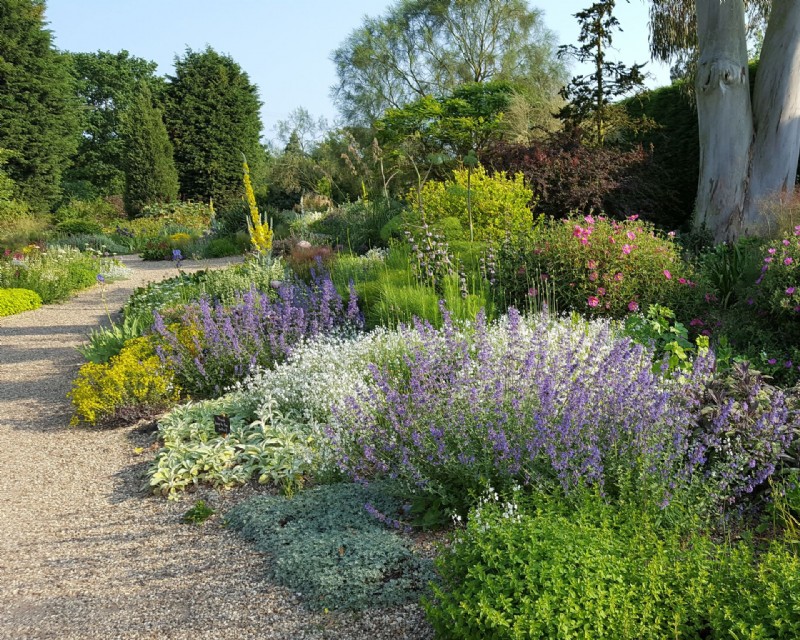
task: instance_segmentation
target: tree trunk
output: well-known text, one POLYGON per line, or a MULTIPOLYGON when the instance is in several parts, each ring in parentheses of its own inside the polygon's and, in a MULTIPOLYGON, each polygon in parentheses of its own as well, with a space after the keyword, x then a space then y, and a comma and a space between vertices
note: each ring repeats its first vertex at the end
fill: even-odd
POLYGON ((755 139, 753 144, 750 186, 745 208, 742 231, 746 235, 765 235, 774 230, 774 222, 759 214, 759 206, 762 201, 794 190, 800 152, 800 0, 780 0, 773 3, 770 19, 764 41, 753 94, 753 106, 755 129, 755 139))
POLYGON ((707 228, 717 242, 732 241, 744 235, 767 235, 773 226, 760 210, 764 200, 794 189, 800 153, 800 0, 778 0, 774 2, 763 46, 751 104, 749 87, 743 0, 696 0, 697 24, 700 53, 696 85, 700 147, 700 172, 694 222, 695 228, 707 228))
POLYGON ((751 148, 753 136, 753 120, 750 100, 743 0, 696 0, 698 42, 700 47, 696 85, 696 89, 700 146, 700 171, 694 223, 696 228, 706 228, 713 234, 715 241, 724 241, 736 237, 741 227, 747 191, 751 148))

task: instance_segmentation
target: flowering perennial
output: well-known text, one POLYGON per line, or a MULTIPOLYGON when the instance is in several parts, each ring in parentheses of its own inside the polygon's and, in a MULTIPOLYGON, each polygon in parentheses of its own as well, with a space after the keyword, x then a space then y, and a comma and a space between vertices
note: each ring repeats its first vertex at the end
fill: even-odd
POLYGON ((215 395, 242 379, 257 367, 267 367, 284 360, 299 343, 312 336, 339 328, 360 327, 362 322, 355 292, 351 289, 350 302, 346 307, 328 275, 315 273, 312 285, 300 283, 284 283, 278 289, 275 298, 251 289, 229 307, 212 303, 206 298, 186 308, 181 324, 177 327, 167 327, 159 313, 155 314, 154 330, 164 339, 158 353, 176 372, 185 389, 195 396, 215 395))

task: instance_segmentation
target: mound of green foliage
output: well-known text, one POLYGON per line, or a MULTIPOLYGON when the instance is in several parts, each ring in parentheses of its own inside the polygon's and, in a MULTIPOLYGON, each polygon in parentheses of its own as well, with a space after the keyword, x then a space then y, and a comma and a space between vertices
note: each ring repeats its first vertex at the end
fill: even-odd
POLYGON ((467 527, 459 532, 450 552, 442 554, 436 562, 442 583, 424 606, 438 638, 469 639, 556 638, 637 639, 648 638, 796 638, 800 632, 800 559, 790 546, 778 540, 759 548, 751 542, 719 543, 695 527, 684 530, 663 525, 665 514, 635 506, 610 506, 597 497, 586 497, 576 510, 561 500, 541 499, 535 507, 519 508, 513 501, 489 500, 471 512, 467 527))
POLYGON ((26 311, 35 309, 40 307, 42 303, 40 296, 35 292, 27 289, 13 288, 0 289, 0 317, 12 315, 26 311))
POLYGON ((273 556, 270 563, 273 579, 305 596, 307 605, 314 609, 360 609, 374 606, 399 604, 417 599, 433 576, 429 563, 415 555, 406 539, 386 527, 379 519, 395 519, 403 513, 403 504, 385 494, 379 485, 334 484, 320 486, 301 492, 290 499, 282 497, 256 497, 240 504, 227 516, 228 522, 254 542, 258 549, 273 556))

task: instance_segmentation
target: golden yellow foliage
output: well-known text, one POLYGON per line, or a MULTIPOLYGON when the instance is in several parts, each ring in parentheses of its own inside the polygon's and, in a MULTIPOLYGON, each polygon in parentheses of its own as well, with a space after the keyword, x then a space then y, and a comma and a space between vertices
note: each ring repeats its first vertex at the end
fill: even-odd
POLYGON ((155 350, 150 338, 142 337, 128 341, 118 355, 114 356, 105 364, 86 363, 81 368, 68 397, 72 402, 75 413, 69 425, 74 426, 82 423, 94 425, 105 418, 111 417, 120 409, 138 406, 155 406, 177 402, 180 396, 180 389, 175 385, 173 373, 163 365, 155 350))

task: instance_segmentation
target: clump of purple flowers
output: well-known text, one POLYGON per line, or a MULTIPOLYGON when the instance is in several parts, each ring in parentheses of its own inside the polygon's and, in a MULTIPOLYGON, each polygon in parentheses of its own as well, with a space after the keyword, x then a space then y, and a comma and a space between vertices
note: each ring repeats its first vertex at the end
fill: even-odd
POLYGON ((363 319, 359 311, 356 293, 351 285, 350 302, 346 307, 327 273, 315 273, 310 286, 301 282, 283 283, 272 295, 252 289, 227 307, 204 298, 197 303, 186 307, 180 325, 167 327, 159 314, 155 313, 154 331, 163 338, 157 353, 172 368, 181 387, 195 397, 205 397, 217 395, 258 368, 266 368, 285 360, 299 343, 320 333, 359 328, 363 326, 363 319))
MULTIPOLYGON (((503 325, 489 325, 480 316, 471 331, 458 330, 447 317, 441 331, 423 324, 404 330, 409 348, 402 367, 372 368, 373 385, 336 408, 330 434, 341 468, 359 482, 384 476, 400 480, 409 490, 435 495, 442 505, 462 511, 488 484, 500 490, 518 484, 569 491, 582 486, 596 486, 609 493, 636 487, 655 489, 659 500, 668 500, 676 491, 696 485, 695 480, 704 476, 707 455, 716 447, 714 436, 699 438, 705 389, 713 374, 713 355, 697 358, 691 371, 666 376, 653 371, 651 350, 615 334, 606 322, 572 324, 569 320, 538 320, 531 325, 512 309, 503 325)), ((780 443, 743 472, 754 481, 765 478, 786 443, 780 443)), ((718 492, 746 490, 747 484, 726 480, 718 492)), ((721 428, 726 416, 718 417, 721 428)))
POLYGON ((733 502, 738 496, 752 493, 774 473, 778 462, 790 447, 800 426, 800 416, 787 405, 787 399, 781 390, 767 383, 763 376, 746 362, 733 364, 730 370, 717 375, 702 390, 701 409, 695 421, 690 457, 702 463, 703 480, 710 490, 710 498, 725 503, 733 502))

